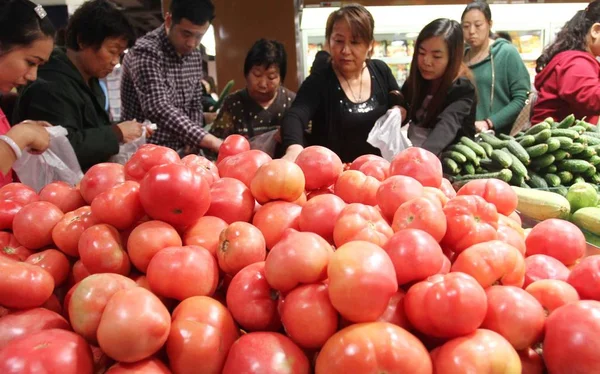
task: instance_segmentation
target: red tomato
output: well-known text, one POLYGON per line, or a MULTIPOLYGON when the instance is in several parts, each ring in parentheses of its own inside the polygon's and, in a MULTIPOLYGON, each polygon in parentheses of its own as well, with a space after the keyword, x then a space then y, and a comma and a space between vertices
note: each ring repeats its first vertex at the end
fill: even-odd
POLYGON ((397 210, 403 203, 423 195, 423 187, 419 182, 412 178, 399 175, 389 177, 381 184, 377 192, 377 202, 382 211, 383 215, 389 220, 393 220, 395 214, 397 210))
POLYGON ((383 247, 388 254, 394 266, 399 286, 400 285, 423 280, 432 275, 436 274, 441 268, 443 264, 445 255, 443 253, 441 248, 434 238, 425 231, 413 229, 404 229, 394 234, 390 239, 383 247))
POLYGON ((417 229, 422 230, 428 233, 439 243, 446 233, 447 228, 445 216, 441 206, 429 199, 424 197, 420 197, 408 201, 402 204, 396 211, 393 218, 392 227, 393 231, 396 232, 406 229, 417 229))
POLYGON ((328 187, 316 190, 308 191, 306 195, 307 195, 307 201, 317 196, 325 194, 333 194, 334 192, 334 187, 333 185, 328 187))
POLYGON ((70 325, 62 316, 54 312, 44 308, 36 308, 20 311, 16 311, 0 318, 0 350, 13 340, 27 336, 42 330, 55 329, 59 329, 70 330, 70 325))
POLYGON ((305 178, 301 168, 296 164, 283 159, 278 159, 269 162, 263 165, 258 169, 251 182, 250 188, 253 196, 259 204, 264 204, 269 201, 276 200, 282 200, 292 202, 298 199, 302 194, 305 188, 305 178))
POLYGON ((103 312, 98 326, 97 335, 99 346, 107 355, 117 361, 132 363, 149 357, 158 351, 167 340, 170 331, 171 317, 167 309, 153 293, 141 287, 135 287, 118 291, 109 299, 103 312))
POLYGON ((335 195, 328 193, 311 198, 302 208, 299 217, 298 224, 300 231, 312 232, 318 234, 330 243, 333 243, 333 235, 335 224, 340 213, 345 208, 346 204, 342 199, 335 195))
POLYGON ((35 252, 22 246, 20 244, 16 239, 13 234, 8 232, 0 231, 0 257, 4 256, 11 259, 19 261, 24 261, 35 252))
POLYGON ((497 332, 505 338, 517 350, 525 349, 535 344, 541 339, 544 327, 545 317, 544 311, 542 306, 534 297, 524 290, 520 288, 511 286, 493 286, 486 289, 487 301, 487 314, 481 327, 497 332))
POLYGON ((252 224, 261 231, 264 237, 267 249, 273 248, 281 239, 287 229, 299 229, 299 221, 301 213, 305 208, 292 203, 281 201, 274 201, 261 206, 255 214, 252 220, 252 224))
POLYGON ((74 264, 72 270, 73 275, 75 284, 79 282, 91 274, 85 267, 81 261, 82 260, 77 260, 74 264))
POLYGON ((291 202, 301 207, 305 205, 307 201, 307 196, 305 191, 303 191, 299 198, 293 201, 291 202))
POLYGON ((55 249, 49 249, 31 255, 24 261, 30 264, 39 266, 50 273, 53 277, 55 286, 61 286, 66 280, 70 270, 70 263, 66 256, 61 252, 55 249))
POLYGON ((85 230, 81 236, 79 241, 78 248, 82 263, 89 272, 93 274, 100 273, 115 273, 123 275, 128 275, 130 271, 130 261, 128 256, 123 247, 119 233, 114 227, 104 224, 97 224, 85 230))
POLYGON ((484 329, 479 329, 471 334, 453 339, 431 352, 432 362, 433 360, 434 373, 501 373, 506 374, 521 373, 521 362, 518 354, 508 341, 496 332, 484 329))
POLYGON ((555 279, 544 279, 531 283, 525 290, 538 300, 547 315, 548 315, 558 308, 566 304, 580 300, 580 298, 575 288, 564 281, 555 279))
POLYGON ((495 205, 498 213, 508 216, 514 212, 517 206, 518 200, 517 196, 515 192, 508 183, 498 179, 480 179, 470 181, 462 187, 460 189, 457 193, 457 195, 478 195, 485 199, 486 201, 495 205))
POLYGON ((104 374, 172 374, 168 367, 157 358, 149 358, 133 363, 118 363, 110 367, 109 370, 104 374))
POLYGON ((598 276, 600 273, 600 255, 594 255, 585 258, 574 267, 572 269, 568 277, 567 282, 576 289, 580 297, 584 299, 596 300, 600 301, 600 280, 598 276))
POLYGON ((522 369, 521 374, 543 374, 545 369, 545 368, 542 356, 533 349, 529 348, 518 352, 521 361, 522 369))
POLYGON ((208 183, 199 175, 183 164, 167 164, 154 167, 148 172, 140 184, 140 199, 143 207, 147 214, 154 219, 160 220, 178 227, 186 227, 192 224, 206 213, 210 205, 211 198, 208 183))
POLYGON ((373 177, 379 181, 383 181, 387 179, 389 175, 390 162, 384 159, 379 159, 375 160, 370 160, 364 163, 358 170, 364 174, 373 177))
POLYGON ((271 161, 272 159, 269 155, 262 151, 258 150, 249 150, 227 158, 217 164, 221 178, 227 177, 237 179, 241 181, 250 189, 252 179, 253 179, 258 169, 263 165, 271 161))
POLYGON ((222 369, 231 346, 238 339, 239 331, 229 311, 220 303, 212 298, 201 296, 197 296, 186 299, 173 311, 173 321, 170 333, 166 344, 166 348, 171 368, 176 373, 184 374, 209 373, 220 373, 222 369), (198 368, 198 362, 202 362, 202 368, 198 368))
POLYGON ((184 247, 170 247, 160 250, 151 260, 147 269, 147 279, 153 292, 160 296, 181 300, 194 296, 211 296, 217 288, 219 272, 215 258, 204 248, 192 246, 184 247))
POLYGON ((393 230, 381 215, 377 209, 371 206, 355 203, 346 206, 339 215, 335 224, 333 233, 335 245, 340 246, 351 241, 362 240, 373 243, 379 246, 383 246, 393 234, 393 230))
POLYGON ((521 218, 517 212, 516 211, 512 213, 508 216, 508 217, 515 221, 520 227, 522 225, 522 221, 521 218))
POLYGON ((19 203, 24 206, 29 204, 33 202, 39 201, 39 197, 37 193, 30 187, 21 183, 10 183, 5 185, 0 188, 0 201, 7 200, 11 200, 19 203))
POLYGON ((202 176, 207 182, 210 187, 215 182, 220 179, 219 172, 217 167, 215 163, 204 157, 192 154, 186 156, 181 160, 183 164, 189 167, 194 171, 202 176))
POLYGON ((450 199, 454 198, 457 194, 449 180, 445 178, 443 178, 441 183, 440 190, 450 199))
POLYGON ((21 210, 24 205, 20 203, 10 200, 0 200, 0 230, 8 229, 11 230, 12 228, 14 218, 17 213, 21 210))
POLYGON ((441 162, 437 156, 430 152, 422 148, 416 147, 410 147, 396 155, 391 163, 390 170, 390 175, 403 175, 414 178, 424 186, 428 186, 438 188, 441 186, 443 173, 441 162))
POLYGON ((180 158, 176 151, 167 147, 150 144, 146 144, 141 146, 125 165, 124 168, 125 175, 127 180, 131 180, 141 182, 149 170, 156 166, 160 165, 178 163, 180 162, 180 158))
POLYGON ((301 283, 305 284, 318 282, 327 278, 327 267, 333 250, 329 244, 322 238, 314 233, 302 232, 298 232, 294 230, 287 230, 280 242, 273 247, 266 258, 265 267, 265 274, 270 286, 275 289, 283 293, 286 293, 297 287, 301 283))
POLYGON ((295 163, 300 167, 306 179, 306 190, 310 191, 327 187, 335 183, 337 179, 343 170, 343 165, 341 160, 337 154, 327 148, 320 146, 311 146, 303 149, 296 159, 295 163))
POLYGON ((397 292, 398 286, 393 264, 386 252, 377 245, 363 241, 353 241, 343 245, 332 255, 328 265, 329 293, 332 304, 344 318, 353 322, 362 322, 375 321, 385 310, 392 295, 397 292), (364 279, 370 279, 366 283, 364 279))
POLYGON ((600 302, 594 301, 577 301, 561 307, 556 310, 547 318, 543 346, 543 357, 549 373, 600 373, 600 362, 596 348, 600 342, 600 320, 598 316, 600 312, 600 302))
POLYGON ((137 226, 131 233, 128 239, 127 248, 131 261, 138 270, 145 273, 152 258, 157 252, 167 247, 176 247, 182 245, 182 241, 177 230, 170 225, 160 221, 148 221, 137 226))
POLYGON ((486 316, 487 303, 485 290, 471 276, 461 273, 450 273, 446 275, 434 275, 416 284, 409 289, 404 300, 405 311, 411 325, 427 335, 440 338, 452 338, 469 334, 478 329, 486 316))
POLYGON ((21 309, 26 309, 40 306, 46 302, 51 295, 54 289, 54 281, 51 274, 40 267, 23 262, 16 261, 2 256, 0 256, 0 305, 10 308, 21 309))
POLYGON ((98 223, 89 206, 84 206, 72 212, 66 213, 60 221, 55 226, 52 231, 52 238, 57 247, 66 254, 72 257, 79 257, 78 243, 81 236, 85 230, 98 223))
POLYGON ((523 237, 518 232, 511 228, 507 226, 500 224, 497 231, 498 235, 498 240, 502 241, 518 249, 521 254, 525 255, 526 250, 525 241, 523 237))
POLYGON ((278 292, 272 289, 267 282, 265 274, 265 262, 260 262, 249 265, 243 269, 234 276, 227 290, 226 300, 227 306, 234 318, 245 331, 276 331, 281 327, 281 323, 277 309, 278 299, 278 292))
POLYGON ((59 208, 52 204, 47 202, 37 201, 23 207, 15 216, 13 222, 13 233, 17 241, 29 249, 38 249, 48 245, 52 244, 52 231, 54 227, 63 217, 63 213, 59 208))
POLYGON ((365 154, 367 155, 362 155, 358 157, 350 164, 346 170, 358 170, 366 163, 370 161, 377 161, 386 160, 381 157, 376 155, 370 154, 365 154))
POLYGON ((423 194, 422 196, 433 201, 434 203, 439 204, 439 206, 443 208, 447 203, 450 200, 446 196, 440 189, 432 187, 423 187, 423 194))
POLYGON ((232 134, 234 135, 230 135, 224 140, 219 149, 217 163, 229 156, 237 155, 238 154, 250 150, 250 144, 244 136, 236 134, 232 134))
POLYGON ((115 186, 96 196, 91 204, 91 208, 93 215, 99 223, 105 223, 111 225, 119 230, 125 230, 135 225, 145 214, 140 199, 140 186, 138 182, 132 181, 127 181, 123 183, 115 186))
POLYGON ((253 215, 255 204, 255 200, 249 188, 245 186, 242 182, 236 179, 224 177, 213 183, 210 189, 211 201, 210 206, 206 214, 208 216, 214 216, 223 219, 226 223, 230 224, 237 221, 249 222, 253 215))
POLYGON ((50 297, 41 307, 53 312, 58 313, 56 314, 62 315, 63 311, 63 309, 58 297, 54 292, 50 297))
POLYGON ((343 329, 330 338, 319 353, 316 363, 316 374, 370 373, 398 373, 427 374, 432 373, 432 364, 428 352, 420 341, 404 329, 386 322, 373 322, 353 325, 343 329))
POLYGON ((475 244, 489 241, 497 239, 498 218, 498 214, 494 205, 485 201, 482 197, 474 195, 468 196, 458 196, 449 201, 444 208, 447 224, 446 234, 443 240, 443 244, 455 252, 459 253, 475 244))
POLYGON ((545 255, 533 255, 525 258, 526 269, 524 285, 522 286, 526 287, 532 283, 544 279, 555 279, 565 281, 567 280, 571 271, 562 263, 555 258, 545 255))
POLYGON ((86 202, 90 205, 96 196, 114 186, 124 182, 125 180, 125 173, 123 165, 112 163, 101 163, 93 166, 86 172, 80 183, 80 192, 86 202))
POLYGON ((264 237, 259 229, 248 223, 244 222, 234 222, 221 232, 219 242, 219 248, 217 251, 217 258, 220 269, 229 274, 234 275, 248 265, 258 262, 264 261, 266 257, 266 246, 264 237))
POLYGON ((361 172, 352 170, 349 170, 342 173, 337 180, 334 187, 335 194, 341 198, 347 203, 359 203, 372 206, 377 205, 377 192, 381 184, 381 182, 374 178, 366 175, 361 172))
POLYGON ((548 219, 536 225, 531 231, 526 239, 527 255, 544 254, 556 258, 564 264, 568 266, 574 264, 585 255, 587 244, 584 236, 580 229, 570 222, 558 219, 548 219), (556 243, 556 238, 560 238, 560 243, 556 243))
POLYGON ((40 192, 39 196, 40 200, 49 202, 55 205, 65 213, 73 211, 87 204, 86 203, 81 194, 79 189, 64 182, 60 181, 55 181, 45 186, 40 192))
POLYGON ((36 332, 23 338, 14 340, 0 351, 0 372, 5 373, 51 373, 72 374, 93 373, 92 353, 90 347, 83 338, 72 332, 61 329, 49 329, 36 332))
POLYGON ((233 344, 226 360, 222 374, 237 374, 241 373, 250 374, 268 373, 271 374, 285 374, 289 373, 300 374, 307 374, 311 372, 309 361, 303 351, 287 337, 278 333, 264 332, 254 332, 244 335, 233 344))
POLYGON ((495 240, 474 245, 459 254, 452 266, 451 272, 463 272, 472 276, 481 284, 483 288, 487 288, 497 283, 508 286, 513 286, 522 287, 524 281, 525 267, 525 262, 523 257, 517 249, 503 242, 495 240))
POLYGON ((405 292, 400 289, 391 297, 387 308, 381 316, 376 321, 383 322, 388 322, 408 330, 412 329, 412 326, 411 326, 407 316, 406 316, 404 304, 405 292))
POLYGON ((183 244, 187 246, 199 246, 208 250, 212 255, 216 257, 216 253, 218 249, 220 232, 227 228, 228 224, 220 218, 211 216, 202 217, 192 225, 187 228, 183 236, 183 244))

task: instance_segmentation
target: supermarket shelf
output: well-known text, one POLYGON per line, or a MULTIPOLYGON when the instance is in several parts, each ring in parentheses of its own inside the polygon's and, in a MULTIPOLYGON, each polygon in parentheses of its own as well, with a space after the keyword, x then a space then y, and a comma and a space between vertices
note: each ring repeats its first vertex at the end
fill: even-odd
POLYGON ((387 63, 388 64, 410 64, 412 60, 412 57, 408 56, 404 56, 400 57, 374 57, 375 59, 379 59, 387 63))

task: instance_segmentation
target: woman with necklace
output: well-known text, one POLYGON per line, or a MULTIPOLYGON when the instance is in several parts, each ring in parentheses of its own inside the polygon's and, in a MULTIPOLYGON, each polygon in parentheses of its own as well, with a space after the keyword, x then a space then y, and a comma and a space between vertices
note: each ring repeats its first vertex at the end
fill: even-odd
POLYGON ((343 162, 351 162, 359 156, 366 154, 380 155, 380 151, 366 142, 367 137, 377 119, 386 113, 393 105, 390 92, 399 90, 398 85, 388 66, 383 61, 369 59, 372 53, 374 38, 374 21, 372 15, 361 5, 349 4, 332 13, 327 20, 326 32, 331 58, 325 66, 315 69, 302 85, 290 110, 286 113, 282 125, 282 142, 287 154, 283 157, 293 161, 306 145, 320 145, 329 148, 339 155, 343 162), (312 130, 310 134, 303 132, 312 120, 312 130))
POLYGON ((468 4, 461 17, 464 37, 469 46, 466 50, 464 56, 464 61, 472 71, 477 85, 478 101, 475 126, 478 132, 489 130, 493 130, 497 133, 509 134, 517 117, 525 105, 531 86, 529 74, 516 48, 507 40, 500 38, 494 40, 490 38, 492 23, 491 11, 489 6, 486 2, 476 1, 468 4))

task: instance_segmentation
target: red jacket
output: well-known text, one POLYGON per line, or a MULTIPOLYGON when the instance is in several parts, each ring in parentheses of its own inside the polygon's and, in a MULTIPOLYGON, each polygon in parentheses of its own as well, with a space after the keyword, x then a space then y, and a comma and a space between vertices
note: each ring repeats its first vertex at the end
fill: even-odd
MULTIPOLYGON (((3 135, 7 133, 10 129, 10 125, 3 111, 0 108, 0 135, 3 135)), ((8 170, 10 171, 5 175, 3 175, 0 171, 0 187, 12 182, 13 181, 13 177, 12 170, 8 170)))
POLYGON ((556 55, 549 63, 535 78, 535 87, 538 92, 538 98, 533 111, 532 123, 536 124, 548 117, 553 117, 556 122, 573 113, 578 120, 586 116, 586 121, 597 125, 600 112, 600 64, 590 53, 579 51, 565 51, 556 55))

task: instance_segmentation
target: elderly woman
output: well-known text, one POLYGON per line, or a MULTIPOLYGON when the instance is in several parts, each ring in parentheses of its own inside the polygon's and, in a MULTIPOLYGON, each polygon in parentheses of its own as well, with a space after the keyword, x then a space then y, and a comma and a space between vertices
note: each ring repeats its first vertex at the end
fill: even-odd
MULTIPOLYGON (((240 134, 250 139, 261 134, 278 129, 285 113, 290 108, 296 94, 282 86, 286 75, 287 56, 283 45, 277 41, 260 39, 252 47, 249 51, 244 62, 244 73, 246 80, 246 88, 237 91, 226 97, 221 110, 211 129, 211 133, 220 138, 225 138, 232 134, 240 134)), ((283 152, 278 145, 275 152, 275 156, 280 156, 283 152)))

